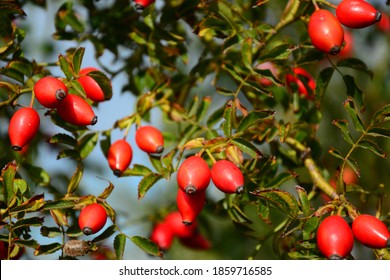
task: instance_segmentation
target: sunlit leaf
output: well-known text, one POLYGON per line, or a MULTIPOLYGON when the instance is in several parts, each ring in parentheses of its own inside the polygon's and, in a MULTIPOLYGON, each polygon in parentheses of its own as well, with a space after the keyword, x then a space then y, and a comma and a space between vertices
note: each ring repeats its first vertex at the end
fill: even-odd
POLYGON ((293 195, 288 192, 282 190, 276 189, 268 189, 264 190, 261 190, 250 192, 254 195, 258 197, 263 200, 268 202, 286 214, 287 214, 290 219, 295 219, 299 212, 299 205, 296 199, 293 195))
POLYGON ((79 185, 80 180, 81 181, 84 171, 84 166, 82 162, 80 161, 77 166, 76 170, 72 176, 70 181, 68 185, 67 194, 72 194, 75 192, 79 185))
POLYGON ((116 235, 114 241, 114 248, 117 261, 118 260, 122 260, 123 258, 126 242, 126 237, 125 235, 120 233, 121 234, 116 235))
POLYGON ((164 177, 160 174, 156 173, 149 173, 142 178, 138 186, 138 199, 139 199, 143 198, 148 190, 157 182, 164 177))
POLYGON ((133 236, 132 238, 131 236, 131 241, 136 245, 142 250, 146 253, 150 255, 155 256, 161 257, 163 255, 162 254, 157 244, 150 240, 144 237, 138 236, 133 236))

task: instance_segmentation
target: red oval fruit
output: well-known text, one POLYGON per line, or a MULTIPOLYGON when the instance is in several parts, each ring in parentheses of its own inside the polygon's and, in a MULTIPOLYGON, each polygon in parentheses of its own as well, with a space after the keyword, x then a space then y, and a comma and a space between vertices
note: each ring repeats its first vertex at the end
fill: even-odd
POLYGON ((336 9, 336 15, 339 22, 345 26, 352 28, 364 28, 376 23, 381 20, 381 13, 374 8, 371 4, 365 1, 359 0, 344 0, 339 3, 336 9))
POLYGON ((287 87, 291 90, 294 86, 300 95, 304 96, 308 99, 310 100, 314 99, 314 92, 316 87, 316 83, 314 79, 309 72, 308 72, 304 69, 300 67, 294 67, 292 73, 287 73, 286 76, 286 83, 287 87))
POLYGON ((244 190, 244 178, 243 174, 239 168, 235 164, 228 160, 218 160, 213 166, 211 170, 211 177, 214 184, 217 188, 223 192, 228 194, 235 193, 242 193, 244 190))
POLYGON ((383 248, 390 247, 390 233, 386 225, 380 220, 374 216, 366 214, 362 214, 355 219, 352 224, 352 230, 354 235, 359 242, 368 247, 373 248, 379 249, 383 248))
POLYGON ((161 131, 156 128, 152 126, 142 126, 137 129, 135 135, 135 140, 138 147, 142 150, 147 153, 162 153, 164 149, 164 139, 162 134, 161 131))
POLYGON ((41 105, 47 108, 56 108, 60 106, 62 102, 68 95, 68 90, 66 86, 62 81, 57 78, 51 76, 47 76, 42 78, 36 82, 33 89, 35 96, 41 105))
POLYGON ((204 206, 206 198, 206 195, 204 191, 195 193, 190 195, 185 192, 179 188, 177 194, 177 198, 176 200, 178 209, 180 213, 182 218, 182 222, 186 225, 190 225, 195 222, 196 218, 202 210, 204 206))
POLYGON ((169 225, 163 221, 159 223, 154 226, 151 233, 150 240, 157 244, 160 248, 164 250, 168 250, 171 246, 174 239, 174 235, 169 225))
POLYGON ((174 235, 180 238, 189 238, 194 235, 197 230, 197 225, 196 221, 195 221, 189 225, 186 224, 182 222, 182 217, 179 211, 169 213, 164 220, 170 228, 174 235))
POLYGON ((334 15, 330 11, 323 9, 319 9, 311 14, 308 24, 308 33, 312 43, 319 51, 330 54, 335 55, 340 52, 343 42, 344 38, 344 31, 340 23, 334 15))
POLYGON ((97 117, 94 112, 90 104, 85 101, 82 97, 72 94, 68 94, 68 96, 63 100, 61 105, 57 109, 58 114, 64 121, 74 125, 82 126, 95 125, 97 122, 97 117))
POLYGON ((8 130, 9 138, 10 138, 11 146, 15 151, 21 151, 24 146, 31 142, 31 141, 35 136, 38 132, 40 123, 40 118, 38 114, 35 109, 28 107, 17 110, 11 118, 8 130))
POLYGON ((136 8, 136 9, 141 10, 145 9, 146 8, 155 2, 155 0, 134 0, 136 8))
POLYGON ((198 156, 190 156, 189 158, 185 159, 181 165, 178 170, 177 177, 179 188, 186 192, 188 194, 192 194, 196 192, 201 192, 205 190, 208 186, 210 182, 211 178, 211 172, 205 160, 198 156))
POLYGON ((78 221, 79 226, 85 235, 89 235, 94 234, 101 230, 104 226, 106 222, 107 218, 107 214, 105 208, 101 205, 97 203, 93 203, 93 204, 88 205, 82 209, 79 216, 78 221))
POLYGON ((119 176, 120 175, 128 168, 132 160, 132 149, 130 145, 126 140, 122 139, 120 139, 113 143, 110 147, 108 151, 107 157, 109 166, 113 171, 115 175, 119 176))
POLYGON ((80 77, 77 79, 78 81, 82 86, 87 96, 87 97, 96 102, 101 102, 106 100, 104 93, 100 85, 91 77, 87 74, 93 71, 100 71, 99 69, 92 67, 87 67, 82 69, 81 69, 79 73, 80 77))
POLYGON ((354 241, 354 237, 351 229, 346 221, 342 217, 334 215, 335 216, 330 216, 324 219, 319 226, 317 232, 317 244, 319 249, 323 255, 329 259, 341 259, 346 257, 352 250, 354 241))

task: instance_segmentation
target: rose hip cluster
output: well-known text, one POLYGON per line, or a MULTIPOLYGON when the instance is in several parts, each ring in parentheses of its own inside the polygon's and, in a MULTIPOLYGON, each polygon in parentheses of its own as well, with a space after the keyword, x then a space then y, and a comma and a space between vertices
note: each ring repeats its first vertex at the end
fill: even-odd
MULTIPOLYGON (((38 80, 34 85, 33 91, 35 97, 42 106, 52 110, 56 110, 61 119, 68 123, 79 126, 87 126, 97 124, 97 118, 91 105, 87 100, 88 99, 92 102, 101 102, 106 100, 104 93, 97 82, 87 74, 93 71, 100 71, 95 68, 89 67, 80 70, 78 79, 77 79, 86 94, 87 99, 75 94, 70 93, 65 83, 59 78, 51 76, 46 76, 38 80)), ((40 117, 37 111, 32 106, 21 108, 15 112, 10 121, 8 132, 12 148, 16 151, 20 151, 25 146, 30 143, 37 134, 39 130, 40 122, 40 117)))
POLYGON ((354 243, 354 238, 367 247, 375 249, 380 249, 390 247, 390 233, 386 225, 380 220, 374 216, 366 214, 362 214, 355 218, 352 223, 352 228, 341 216, 335 215, 326 217, 321 223, 317 231, 317 245, 319 250, 326 258, 335 260, 336 259, 342 259, 347 257, 352 251, 354 243))
POLYGON ((322 52, 334 55, 338 54, 342 50, 344 41, 344 30, 342 26, 343 25, 350 28, 357 29, 364 28, 379 22, 381 19, 381 13, 374 8, 371 4, 363 0, 344 0, 340 2, 336 8, 336 17, 329 10, 317 8, 311 15, 308 24, 308 34, 315 48, 322 52))
POLYGON ((175 211, 170 213, 161 221, 154 226, 151 234, 150 239, 158 245, 160 249, 164 250, 168 250, 171 246, 176 237, 184 246, 193 249, 205 250, 211 248, 211 243, 203 236, 199 230, 197 222, 195 222, 188 226, 182 223, 181 214, 177 211, 175 211))

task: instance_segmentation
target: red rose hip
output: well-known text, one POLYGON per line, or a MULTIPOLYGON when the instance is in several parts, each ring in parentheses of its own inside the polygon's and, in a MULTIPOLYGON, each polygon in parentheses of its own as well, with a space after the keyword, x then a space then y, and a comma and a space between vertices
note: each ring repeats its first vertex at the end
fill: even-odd
POLYGON ((204 191, 189 195, 184 191, 179 188, 177 194, 177 206, 182 218, 182 222, 187 226, 192 224, 195 220, 202 210, 204 206, 206 198, 205 193, 204 191))
POLYGON ((352 224, 352 230, 355 237, 359 242, 368 247, 378 249, 390 247, 390 233, 386 225, 380 220, 374 216, 366 214, 362 214, 355 219, 352 224))
POLYGON ((16 151, 21 151, 24 146, 31 142, 38 132, 40 123, 40 118, 38 114, 35 109, 28 107, 17 110, 11 118, 9 125, 8 132, 12 148, 16 151))
POLYGON ((136 9, 141 10, 145 9, 146 8, 155 2, 155 0, 134 0, 136 8, 136 9))
POLYGON ((210 182, 211 178, 211 172, 205 160, 198 156, 190 156, 189 158, 185 159, 181 165, 178 170, 177 177, 178 184, 180 189, 184 191, 188 194, 192 194, 196 192, 201 192, 205 190, 208 186, 210 182))
POLYGON ((88 98, 89 98, 93 101, 97 102, 101 102, 106 100, 106 98, 102 89, 98 83, 90 76, 87 74, 93 71, 100 71, 99 69, 92 67, 88 67, 80 70, 79 74, 80 76, 77 80, 82 86, 88 98))
POLYGON ((319 226, 317 232, 317 244, 319 249, 323 255, 329 259, 342 259, 346 257, 352 250, 354 241, 354 237, 351 229, 346 221, 342 217, 334 215, 335 216, 330 216, 324 219, 319 226))
POLYGON ((61 106, 57 107, 57 111, 62 120, 71 124, 81 126, 95 125, 97 122, 97 117, 94 112, 90 104, 81 97, 73 94, 69 94, 62 102, 61 106))
POLYGON ((213 166, 211 170, 211 177, 214 184, 217 188, 223 192, 228 194, 237 193, 242 193, 244 190, 244 177, 240 169, 232 162, 228 160, 218 160, 213 166))
POLYGON ((371 4, 365 1, 361 0, 344 0, 339 3, 336 9, 336 15, 339 22, 345 26, 352 28, 364 28, 374 24, 381 20, 381 13, 374 8, 371 4))
POLYGON ((89 235, 94 234, 101 230, 104 226, 106 222, 107 218, 107 213, 104 207, 97 203, 92 204, 88 205, 82 209, 79 216, 78 221, 79 226, 85 235, 89 235))
POLYGON ((308 33, 312 43, 319 51, 330 54, 335 55, 340 52, 344 39, 344 31, 340 23, 334 15, 330 11, 323 9, 318 9, 311 15, 308 24, 308 33))
POLYGON ((35 96, 41 105, 47 108, 56 108, 60 106, 62 102, 68 95, 68 90, 66 86, 62 81, 57 78, 51 76, 47 76, 42 78, 36 82, 33 89, 35 96))
POLYGON ((138 147, 142 150, 147 153, 162 153, 164 149, 164 139, 162 134, 161 131, 156 128, 152 126, 142 126, 137 129, 135 135, 135 140, 138 147))
POLYGON ((122 139, 120 139, 113 143, 110 147, 108 151, 107 157, 109 166, 113 171, 115 175, 120 176, 129 166, 132 160, 132 153, 133 155, 132 149, 130 145, 126 140, 122 139))
POLYGON ((150 240, 157 244, 162 250, 168 250, 171 246, 175 236, 172 230, 171 229, 169 224, 164 221, 162 221, 154 226, 151 233, 150 240))

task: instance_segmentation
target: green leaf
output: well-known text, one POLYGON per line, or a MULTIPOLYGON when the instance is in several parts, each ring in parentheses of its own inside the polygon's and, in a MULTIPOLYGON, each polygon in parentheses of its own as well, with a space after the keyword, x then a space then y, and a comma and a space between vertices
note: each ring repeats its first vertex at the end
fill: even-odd
POLYGON ((31 62, 26 59, 25 59, 19 58, 21 59, 12 60, 12 61, 8 63, 7 68, 12 69, 18 72, 27 77, 31 77, 33 74, 33 66, 31 62))
POLYGON ((256 196, 260 198, 260 199, 268 202, 283 212, 287 214, 290 219, 295 219, 299 212, 299 205, 297 201, 293 195, 288 192, 282 190, 274 189, 268 189, 264 190, 257 190, 250 193, 256 196))
POLYGON ((29 218, 23 219, 17 221, 13 226, 13 230, 24 227, 36 226, 40 226, 43 224, 44 220, 44 218, 38 217, 33 217, 29 218))
POLYGON ((124 234, 119 234, 115 236, 114 243, 114 248, 117 261, 118 260, 122 260, 123 258, 126 242, 126 235, 124 234))
POLYGON ((266 49, 263 54, 259 57, 259 61, 270 60, 268 59, 277 60, 284 60, 288 58, 294 49, 294 47, 290 44, 285 44, 283 43, 271 49, 266 49))
POLYGON ((242 61, 247 69, 252 70, 252 47, 253 39, 251 38, 247 38, 241 45, 241 49, 242 61))
POLYGON ((116 225, 112 225, 108 227, 105 230, 91 241, 94 243, 99 242, 104 240, 108 238, 113 235, 116 231, 117 229, 116 225))
POLYGON ((390 104, 387 104, 385 105, 376 111, 371 119, 371 124, 373 125, 379 123, 385 122, 390 120, 390 104))
POLYGON ((318 227, 319 223, 319 217, 313 216, 305 222, 303 229, 303 240, 307 240, 312 239, 318 227))
POLYGON ((26 180, 18 178, 16 178, 15 180, 14 178, 13 186, 16 193, 25 194, 28 189, 29 191, 29 188, 27 184, 26 180))
POLYGON ((58 144, 56 143, 65 144, 74 147, 77 145, 77 140, 73 137, 67 134, 62 133, 58 133, 50 137, 48 141, 52 144, 58 144))
POLYGON ((45 237, 54 238, 60 235, 61 235, 61 230, 57 227, 52 227, 42 226, 40 229, 40 231, 41 235, 45 237))
POLYGON ((372 79, 373 77, 373 73, 372 71, 368 69, 367 65, 361 60, 357 58, 351 58, 353 57, 345 59, 339 61, 337 64, 338 67, 345 67, 357 70, 366 74, 372 79))
POLYGON ((132 168, 129 168, 122 173, 121 176, 145 176, 153 172, 152 171, 152 170, 145 166, 138 164, 134 164, 132 168))
POLYGON ((24 162, 22 166, 27 172, 29 177, 32 181, 38 185, 43 186, 49 186, 50 184, 50 177, 48 173, 41 167, 34 166, 26 162, 24 162))
POLYGON ((353 146, 354 142, 352 138, 352 135, 350 134, 348 126, 348 122, 345 120, 335 120, 331 123, 334 125, 339 128, 345 141, 353 146))
POLYGON ((131 236, 131 241, 142 250, 146 253, 150 255, 155 256, 161 257, 163 255, 162 254, 157 244, 150 240, 146 238, 139 236, 133 236, 132 238, 131 236))
POLYGON ((96 132, 94 133, 90 133, 86 134, 78 141, 77 150, 79 153, 82 159, 85 159, 93 150, 98 142, 99 134, 100 133, 96 132))
POLYGON ((67 158, 71 158, 75 160, 80 160, 81 158, 79 152, 75 150, 71 149, 67 149, 60 151, 57 156, 57 159, 67 158))
POLYGON ((78 47, 75 51, 73 55, 73 59, 72 60, 73 64, 73 68, 75 72, 75 73, 79 73, 80 68, 81 68, 83 57, 85 52, 85 48, 83 47, 78 47))
POLYGON ((4 199, 8 206, 10 206, 11 201, 13 200, 16 194, 16 192, 14 189, 14 180, 16 173, 17 167, 16 162, 11 162, 6 165, 2 170, 1 178, 2 177, 3 178, 2 182, 4 199))
POLYGON ((66 57, 61 54, 59 54, 58 58, 61 70, 65 75, 67 79, 67 80, 71 80, 73 76, 73 71, 72 67, 69 63, 66 57))
POLYGON ((77 205, 76 204, 74 201, 59 199, 61 200, 50 201, 46 202, 44 206, 42 207, 42 211, 47 210, 63 209, 72 208, 77 205))
POLYGON ((367 140, 363 140, 358 143, 358 147, 368 150, 372 152, 380 157, 385 158, 387 158, 387 154, 378 146, 378 144, 370 140, 366 139, 367 140))
POLYGON ((62 249, 62 244, 58 243, 53 243, 51 244, 43 245, 39 245, 34 252, 35 257, 36 256, 41 255, 45 255, 52 254, 57 251, 62 249))
POLYGON ((333 67, 327 67, 320 71, 320 72, 316 80, 316 85, 315 92, 316 100, 319 101, 321 100, 325 93, 332 78, 334 71, 335 71, 333 67))
POLYGON ((104 190, 98 197, 102 199, 107 199, 114 189, 114 186, 110 181, 109 184, 104 190))
POLYGON ((230 101, 226 106, 225 110, 223 115, 224 121, 221 125, 221 127, 224 133, 227 138, 230 138, 232 134, 232 128, 233 116, 234 112, 232 103, 230 101))
POLYGON ((365 104, 363 91, 358 87, 353 76, 347 75, 343 75, 343 79, 345 83, 347 91, 347 95, 355 100, 359 106, 363 109, 365 108, 365 104))
POLYGON ((238 126, 237 131, 238 132, 244 132, 249 128, 261 122, 272 119, 274 117, 275 111, 267 110, 255 110, 257 111, 252 111, 241 120, 238 126))
POLYGON ((265 188, 277 188, 281 186, 284 183, 297 177, 297 174, 296 174, 292 172, 282 172, 279 174, 266 184, 265 188))
POLYGON ((202 121, 208 110, 210 106, 212 101, 211 97, 207 97, 209 96, 205 97, 204 97, 198 107, 196 113, 196 121, 200 122, 201 121, 202 121))
POLYGON ((344 106, 350 117, 352 121, 353 125, 356 130, 360 132, 364 132, 365 131, 365 127, 363 123, 362 119, 358 110, 355 105, 355 103, 353 99, 352 98, 348 98, 344 103, 344 106))
POLYGON ((310 203, 305 189, 299 186, 296 186, 295 188, 298 195, 299 203, 302 211, 305 217, 307 217, 310 215, 311 211, 310 203))
POLYGON ((26 201, 13 208, 12 211, 13 213, 24 212, 35 212, 41 208, 45 203, 43 194, 39 194, 32 197, 26 201))
POLYGON ((333 147, 331 147, 328 152, 333 156, 344 161, 344 157, 341 153, 341 152, 337 150, 333 147))
POLYGON ((381 137, 390 138, 390 130, 389 128, 377 127, 372 127, 367 131, 367 135, 375 137, 381 137))
POLYGON ((73 175, 68 185, 67 192, 67 194, 73 194, 76 190, 78 187, 83 175, 84 170, 84 166, 82 162, 80 161, 77 166, 76 170, 73 175))
POLYGON ((247 140, 243 138, 235 138, 230 141, 238 148, 238 149, 245 153, 249 155, 253 158, 256 158, 263 157, 263 155, 257 147, 247 140))
POLYGON ((161 173, 163 168, 161 160, 161 156, 160 155, 156 155, 148 154, 149 159, 151 163, 155 169, 158 173, 161 173))
POLYGON ((138 199, 139 199, 143 198, 147 191, 157 182, 161 179, 163 178, 163 176, 157 173, 151 173, 146 175, 141 179, 141 180, 138 186, 138 199))

